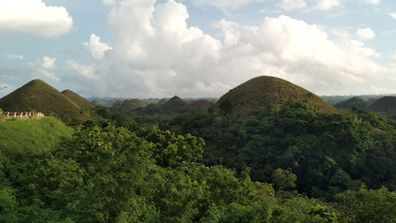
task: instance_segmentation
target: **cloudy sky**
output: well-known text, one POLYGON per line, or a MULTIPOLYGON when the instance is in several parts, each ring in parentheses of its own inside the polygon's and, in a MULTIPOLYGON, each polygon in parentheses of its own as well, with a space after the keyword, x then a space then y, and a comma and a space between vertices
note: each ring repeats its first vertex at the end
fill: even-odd
POLYGON ((396 2, 392 0, 82 0, 0 0, 0 87, 7 86, 0 93, 1 97, 32 79, 39 78, 60 89, 72 89, 85 96, 132 97, 166 97, 177 95, 184 97, 218 97, 239 84, 251 78, 262 75, 279 76, 321 95, 367 94, 396 93, 396 2))

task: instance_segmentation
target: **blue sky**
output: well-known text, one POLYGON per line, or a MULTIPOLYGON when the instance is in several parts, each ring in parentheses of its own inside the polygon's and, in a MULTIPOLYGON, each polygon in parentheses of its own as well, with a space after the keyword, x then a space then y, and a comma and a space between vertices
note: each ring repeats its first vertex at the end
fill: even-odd
POLYGON ((60 89, 72 89, 85 96, 138 97, 166 97, 177 95, 184 97, 218 97, 237 85, 255 76, 268 75, 281 77, 300 85, 320 95, 369 94, 396 93, 396 45, 394 41, 396 33, 396 2, 379 0, 156 0, 0 0, 0 86, 8 86, 0 92, 1 97, 32 79, 40 78, 60 89))

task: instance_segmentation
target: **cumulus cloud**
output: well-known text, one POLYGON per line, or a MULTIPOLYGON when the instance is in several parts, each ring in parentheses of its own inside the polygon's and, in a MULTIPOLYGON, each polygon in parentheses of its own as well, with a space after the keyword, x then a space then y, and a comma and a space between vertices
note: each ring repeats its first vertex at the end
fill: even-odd
POLYGON ((68 63, 70 69, 87 78, 95 78, 95 82, 91 81, 83 82, 85 88, 90 89, 91 94, 106 96, 160 97, 176 95, 187 97, 219 96, 242 82, 259 75, 272 75, 284 78, 320 94, 340 94, 383 93, 392 88, 390 81, 383 81, 392 76, 388 66, 377 62, 380 56, 377 51, 366 46, 362 40, 372 38, 367 33, 357 38, 357 34, 343 32, 335 33, 322 26, 307 23, 287 16, 267 17, 258 26, 243 26, 230 20, 221 20, 215 25, 222 31, 224 38, 219 39, 207 34, 197 27, 189 26, 187 22, 189 15, 186 7, 182 4, 172 0, 155 5, 155 0, 124 0, 112 8, 108 18, 108 23, 113 34, 111 43, 112 49, 106 52, 106 59, 99 62, 94 59, 89 66, 72 62, 68 63))
POLYGON ((63 7, 48 6, 41 0, 0 0, 0 30, 23 32, 46 37, 52 37, 62 35, 70 31, 73 25, 73 21, 67 10, 63 7))
POLYGON ((376 37, 376 33, 370 28, 360 28, 356 31, 356 35, 357 39, 362 41, 374 39, 376 37))
POLYGON ((71 69, 84 77, 88 79, 95 79, 94 70, 92 66, 82 65, 75 61, 71 60, 70 60, 66 62, 66 63, 70 69, 71 69))
POLYGON ((56 69, 56 63, 55 65, 56 59, 57 58, 53 58, 46 56, 45 55, 42 59, 37 62, 36 61, 36 66, 42 69, 48 70, 52 70, 56 69))
POLYGON ((83 45, 88 51, 94 59, 99 59, 103 58, 106 52, 112 49, 108 44, 101 42, 100 37, 96 36, 95 34, 91 34, 89 41, 83 44, 83 45))
POLYGON ((306 0, 280 0, 279 7, 285 10, 292 10, 303 9, 307 7, 309 5, 304 1, 306 0))
POLYGON ((396 19, 396 12, 392 13, 389 13, 389 17, 390 16, 394 19, 396 19))
POLYGON ((44 58, 39 59, 34 62, 29 63, 33 70, 31 71, 33 72, 32 75, 37 78, 42 78, 54 80, 59 80, 59 76, 58 78, 53 72, 56 68, 57 70, 56 62, 56 58, 49 57, 47 56, 42 57, 44 58))

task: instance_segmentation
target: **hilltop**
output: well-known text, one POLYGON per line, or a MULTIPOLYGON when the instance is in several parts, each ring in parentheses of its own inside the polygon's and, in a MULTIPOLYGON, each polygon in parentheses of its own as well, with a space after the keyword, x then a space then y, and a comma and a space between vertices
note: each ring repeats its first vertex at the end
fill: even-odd
POLYGON ((229 91, 228 93, 221 97, 216 106, 223 114, 229 115, 242 118, 258 112, 269 111, 277 108, 284 103, 291 100, 298 101, 310 106, 319 111, 333 111, 336 109, 324 101, 318 96, 309 91, 290 82, 276 77, 266 76, 261 76, 252 79, 229 91))
MULTIPOLYGON (((4 97, 0 99, 0 107, 5 111, 37 111, 42 112, 46 115, 55 114, 64 120, 70 120, 74 118, 82 116, 81 107, 76 103, 60 92, 53 87, 41 80, 33 80, 4 97)), ((72 95, 69 92, 68 95, 72 95)))

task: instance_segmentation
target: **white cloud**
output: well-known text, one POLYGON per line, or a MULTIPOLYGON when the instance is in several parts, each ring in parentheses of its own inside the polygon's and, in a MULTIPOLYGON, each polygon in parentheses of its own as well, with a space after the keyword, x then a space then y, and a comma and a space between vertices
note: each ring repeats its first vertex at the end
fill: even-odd
POLYGON ((208 5, 213 6, 219 8, 225 12, 229 12, 237 9, 250 4, 251 3, 255 1, 253 0, 192 0, 194 3, 202 5, 208 5))
POLYGON ((328 10, 332 9, 336 7, 339 7, 341 4, 340 0, 318 0, 317 3, 316 8, 320 10, 328 10))
POLYGON ((303 9, 307 7, 308 6, 305 0, 280 0, 279 7, 285 10, 292 10, 303 9))
POLYGON ((3 55, 9 59, 20 60, 24 60, 24 56, 22 55, 16 54, 6 53, 3 55))
POLYGON ((29 63, 29 65, 33 68, 32 72, 33 77, 37 78, 41 78, 55 80, 59 81, 59 77, 56 76, 53 72, 56 68, 57 70, 56 62, 56 58, 48 57, 49 56, 44 56, 44 57, 35 61, 36 62, 29 63))
POLYGON ((356 35, 357 39, 362 41, 374 39, 376 36, 376 34, 372 29, 368 28, 360 28, 356 31, 356 35))
POLYGON ((70 31, 73 25, 73 21, 68 12, 64 7, 47 6, 42 0, 0 0, 0 30, 23 32, 46 37, 52 37, 62 35, 70 31))
POLYGON ((95 79, 95 75, 94 70, 92 66, 82 65, 72 60, 70 60, 66 62, 66 63, 70 69, 71 69, 84 77, 88 79, 95 79))
POLYGON ((396 12, 394 13, 389 13, 389 17, 390 16, 394 19, 396 19, 396 12))
POLYGON ((244 26, 232 21, 222 20, 216 25, 224 32, 224 39, 217 39, 205 33, 198 28, 187 25, 188 13, 184 5, 171 0, 165 3, 155 4, 155 0, 125 0, 120 4, 115 5, 109 15, 108 22, 113 33, 111 45, 113 49, 106 53, 106 60, 94 61, 83 69, 72 62, 68 64, 76 71, 88 77, 95 77, 95 82, 89 81, 81 83, 97 95, 108 96, 160 97, 176 95, 188 97, 220 96, 233 87, 253 77, 261 75, 275 75, 289 80, 320 94, 381 93, 393 88, 388 80, 391 73, 386 65, 378 63, 379 53, 375 50, 368 47, 353 34, 331 32, 324 27, 308 23, 285 16, 275 17, 268 17, 258 26, 244 26))
POLYGON ((88 51, 94 59, 99 59, 103 58, 106 52, 112 49, 109 45, 100 41, 100 37, 96 36, 95 34, 91 34, 89 41, 90 42, 83 43, 83 45, 88 51))
POLYGON ((45 55, 42 59, 37 62, 36 61, 36 66, 42 69, 47 70, 52 70, 56 69, 56 63, 55 65, 56 59, 57 58, 53 58, 46 56, 45 55))

